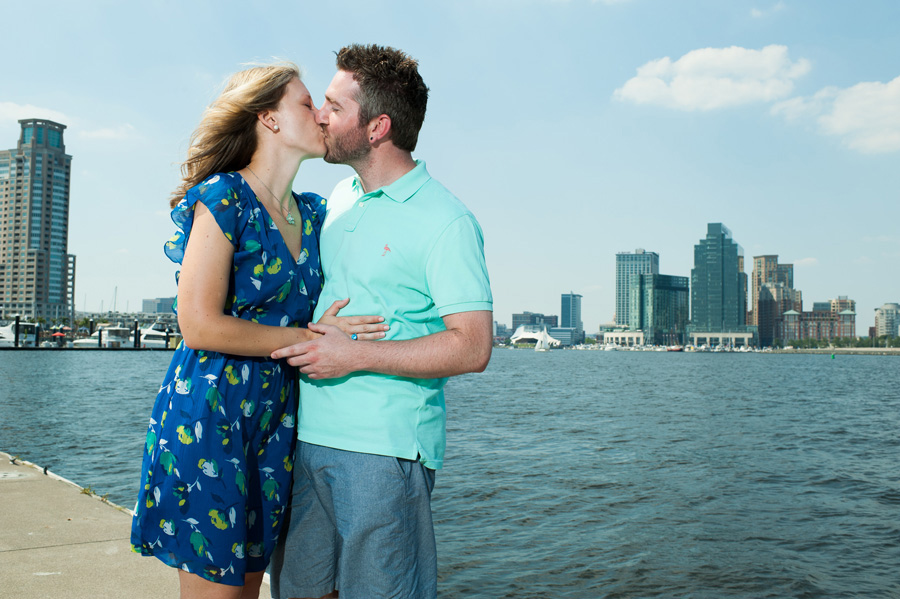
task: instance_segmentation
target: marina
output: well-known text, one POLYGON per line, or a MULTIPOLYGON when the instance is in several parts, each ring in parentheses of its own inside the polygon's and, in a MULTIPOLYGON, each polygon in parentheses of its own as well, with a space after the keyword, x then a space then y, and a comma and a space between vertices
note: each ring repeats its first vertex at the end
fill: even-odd
POLYGON ((83 327, 76 331, 67 326, 58 325, 44 331, 38 323, 12 321, 5 325, 0 322, 0 349, 24 350, 33 349, 80 349, 175 349, 181 339, 181 334, 174 330, 172 324, 159 319, 149 325, 141 327, 136 319, 132 327, 127 327, 118 322, 114 324, 108 322, 100 323, 92 332, 83 327))

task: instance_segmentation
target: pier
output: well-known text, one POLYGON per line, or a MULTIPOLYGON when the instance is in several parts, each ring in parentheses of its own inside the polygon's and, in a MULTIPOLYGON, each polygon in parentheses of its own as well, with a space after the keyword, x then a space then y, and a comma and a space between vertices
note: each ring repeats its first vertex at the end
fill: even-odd
MULTIPOLYGON (((154 558, 142 557, 130 550, 131 511, 108 502, 73 483, 42 468, 0 452, 0 564, 0 594, 19 599, 42 599, 48 597, 62 597, 74 599, 152 599, 180 596, 177 572, 154 558)), ((264 583, 260 597, 270 597, 269 585, 264 583)))

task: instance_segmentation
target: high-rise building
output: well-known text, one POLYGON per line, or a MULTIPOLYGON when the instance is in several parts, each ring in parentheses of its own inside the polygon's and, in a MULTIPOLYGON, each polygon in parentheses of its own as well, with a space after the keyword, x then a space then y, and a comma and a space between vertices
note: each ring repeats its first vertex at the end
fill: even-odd
POLYGON ((26 317, 53 320, 71 320, 74 315, 74 296, 75 256, 67 253, 71 156, 65 153, 63 135, 66 125, 42 119, 24 119, 19 121, 21 130, 17 148, 0 152, 0 316, 18 314, 26 317))
POLYGON ((875 310, 875 334, 877 337, 886 336, 900 336, 900 304, 896 303, 886 303, 875 310))
POLYGON ((833 313, 838 314, 847 310, 854 311, 856 310, 855 300, 850 299, 846 296, 838 296, 838 298, 829 300, 830 306, 830 311, 833 313))
POLYGON ((793 288, 793 264, 779 264, 777 255, 754 256, 751 282, 751 306, 749 314, 749 324, 757 325, 760 346, 771 346, 777 336, 777 329, 784 313, 790 310, 802 312, 802 295, 800 291, 793 288))
POLYGON ((570 328, 575 329, 575 343, 582 343, 584 340, 584 329, 581 314, 581 305, 582 295, 571 292, 570 293, 561 295, 561 299, 560 328, 570 328))
POLYGON ((643 331, 643 343, 654 345, 675 345, 685 343, 685 334, 689 316, 689 279, 685 277, 651 274, 642 274, 633 279, 630 296, 630 318, 629 329, 643 331))
POLYGON ((784 287, 793 289, 793 264, 779 264, 777 255, 754 256, 751 283, 751 294, 750 319, 748 324, 759 325, 757 305, 760 300, 762 286, 766 284, 779 284, 784 287))
POLYGON ((633 252, 621 252, 616 254, 616 303, 615 324, 628 325, 630 321, 629 302, 631 284, 635 277, 642 274, 659 274, 659 255, 654 252, 647 252, 643 249, 638 248, 633 252))
POLYGON ((755 336, 755 327, 746 326, 746 309, 747 275, 742 271, 743 251, 733 239, 730 230, 721 223, 709 223, 706 237, 694 247, 694 267, 691 272, 691 321, 689 331, 693 340, 702 338, 725 345, 750 344, 755 336))

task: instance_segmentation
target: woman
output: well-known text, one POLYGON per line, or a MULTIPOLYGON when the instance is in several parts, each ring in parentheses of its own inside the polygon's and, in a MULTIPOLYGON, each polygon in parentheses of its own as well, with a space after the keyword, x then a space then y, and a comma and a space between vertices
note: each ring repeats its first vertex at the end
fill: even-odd
MULTIPOLYGON (((164 247, 168 257, 182 265, 178 278, 177 312, 183 338, 162 385, 151 417, 142 469, 142 482, 132 527, 132 544, 136 552, 154 556, 179 570, 182 597, 255 597, 280 529, 290 489, 297 403, 296 372, 292 367, 268 357, 273 350, 318 336, 306 329, 322 285, 317 243, 326 200, 314 194, 292 194, 292 184, 302 160, 324 156, 323 133, 315 121, 316 109, 295 64, 256 67, 235 74, 206 113, 192 137, 187 161, 182 166, 184 181, 172 198, 173 219, 181 230, 164 247)), ((384 337, 381 317, 340 318, 336 315, 349 299, 332 305, 322 320, 364 340, 384 337)))

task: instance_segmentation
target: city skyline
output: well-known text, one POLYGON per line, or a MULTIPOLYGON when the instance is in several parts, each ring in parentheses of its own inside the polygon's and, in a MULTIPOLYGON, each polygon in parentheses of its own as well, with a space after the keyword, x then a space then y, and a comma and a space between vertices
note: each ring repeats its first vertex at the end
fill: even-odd
MULTIPOLYGON (((491 3, 385 4, 371 16, 371 2, 330 2, 327 18, 295 3, 272 3, 257 11, 238 3, 121 5, 107 2, 78 6, 56 0, 4 6, 5 22, 11 23, 0 42, 7 54, 21 57, 6 64, 0 106, 0 148, 15 147, 19 118, 46 118, 66 125, 66 152, 73 156, 68 252, 78 256, 75 302, 77 310, 111 309, 115 293, 118 310, 137 310, 144 299, 175 295, 174 266, 162 255, 162 245, 175 230, 168 216, 167 197, 177 184, 188 137, 226 76, 245 63, 279 57, 297 61, 317 105, 334 71, 334 51, 349 42, 382 43, 403 48, 419 59, 432 96, 416 156, 427 161, 429 171, 470 207, 482 225, 498 323, 523 310, 556 313, 563 291, 582 295, 582 321, 590 334, 615 314, 615 254, 640 247, 660 255, 660 273, 690 276, 693 246, 709 222, 725 222, 744 248, 748 276, 753 256, 774 255, 794 268, 794 288, 802 290, 804 307, 841 296, 856 299, 857 333, 865 335, 881 305, 900 301, 900 281, 895 277, 900 251, 897 156, 900 151, 900 41, 894 32, 900 5, 884 0, 856 6, 810 0, 718 3, 697 0, 676 4, 649 0, 497 0, 491 3), (161 44, 154 32, 162 29, 178 44, 161 44)), ((303 165, 294 188, 326 194, 350 170, 318 161, 303 165)))

